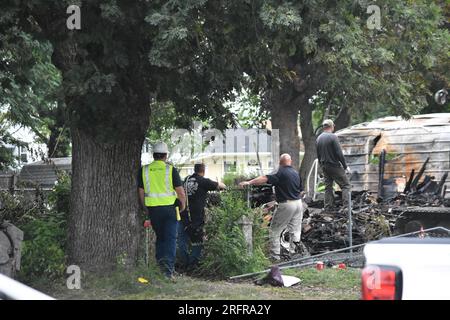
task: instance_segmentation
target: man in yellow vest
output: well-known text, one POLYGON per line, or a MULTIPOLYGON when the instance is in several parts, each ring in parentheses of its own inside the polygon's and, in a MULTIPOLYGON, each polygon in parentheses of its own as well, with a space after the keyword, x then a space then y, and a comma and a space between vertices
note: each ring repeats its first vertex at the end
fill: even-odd
POLYGON ((159 142, 154 145, 153 150, 153 155, 154 161, 148 165, 144 166, 140 171, 138 180, 139 184, 139 197, 150 218, 152 227, 156 235, 156 259, 160 267, 166 276, 171 279, 173 278, 176 249, 177 233, 179 217, 179 211, 185 210, 186 197, 180 176, 177 170, 170 164, 166 162, 168 153, 168 148, 165 143, 159 142))

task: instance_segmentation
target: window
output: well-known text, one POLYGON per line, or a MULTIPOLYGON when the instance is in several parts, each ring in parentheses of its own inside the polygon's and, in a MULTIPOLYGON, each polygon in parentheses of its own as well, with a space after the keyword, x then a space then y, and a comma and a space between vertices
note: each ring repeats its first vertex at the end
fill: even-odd
POLYGON ((20 156, 20 161, 23 163, 28 163, 28 155, 26 153, 22 153, 20 156))
POLYGON ((226 162, 225 160, 224 165, 224 169, 225 173, 227 173, 236 172, 237 170, 237 164, 236 160, 235 162, 226 162))

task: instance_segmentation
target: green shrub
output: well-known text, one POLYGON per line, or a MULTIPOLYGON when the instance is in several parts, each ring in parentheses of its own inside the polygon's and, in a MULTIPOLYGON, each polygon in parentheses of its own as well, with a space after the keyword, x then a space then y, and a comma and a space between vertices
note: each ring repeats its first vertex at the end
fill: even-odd
POLYGON ((33 200, 30 200, 25 197, 23 193, 19 192, 12 194, 6 191, 0 191, 0 223, 4 221, 8 221, 13 224, 19 228, 31 221, 43 215, 43 210, 44 210, 40 204, 33 200))
POLYGON ((240 182, 252 179, 256 177, 255 175, 250 175, 241 173, 237 173, 229 172, 230 173, 226 173, 223 178, 223 182, 225 185, 230 187, 237 186, 240 182))
POLYGON ((56 210, 56 212, 64 213, 68 213, 70 210, 70 204, 71 182, 71 176, 65 172, 63 171, 58 173, 58 180, 48 197, 48 201, 53 210, 56 210))
POLYGON ((220 205, 209 209, 208 218, 206 224, 206 238, 204 252, 204 256, 198 271, 200 275, 222 278, 243 273, 258 271, 265 268, 269 263, 264 254, 264 248, 267 241, 267 230, 260 227, 262 224, 262 215, 260 211, 256 210, 248 209, 241 193, 237 191, 232 191, 222 195, 222 200, 220 205), (239 219, 245 215, 254 223, 253 232, 253 253, 249 254, 242 230, 239 224, 239 219))
POLYGON ((66 245, 67 223, 67 215, 69 210, 71 183, 70 176, 61 172, 58 176, 58 182, 48 196, 46 210, 40 215, 28 220, 26 224, 22 225, 25 237, 23 245, 21 268, 20 277, 24 282, 35 282, 41 278, 52 280, 63 277, 66 265, 66 245))
POLYGON ((30 222, 23 227, 25 238, 23 245, 20 278, 26 282, 32 282, 42 278, 52 280, 61 277, 64 273, 66 263, 65 246, 66 240, 65 215, 59 213, 40 218, 30 222))

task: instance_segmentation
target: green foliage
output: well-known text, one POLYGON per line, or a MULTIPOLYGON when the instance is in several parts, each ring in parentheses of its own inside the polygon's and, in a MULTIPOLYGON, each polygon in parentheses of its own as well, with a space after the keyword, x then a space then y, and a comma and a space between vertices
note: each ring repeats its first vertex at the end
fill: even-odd
POLYGON ((63 275, 66 265, 65 245, 66 239, 66 222, 64 214, 53 214, 43 218, 34 220, 23 227, 25 238, 23 245, 20 278, 27 282, 43 277, 50 280, 55 280, 63 275))
POLYGON ((10 148, 10 146, 17 147, 26 147, 26 144, 15 138, 8 132, 8 126, 5 125, 5 114, 0 114, 0 171, 6 170, 10 167, 15 167, 17 159, 10 148))
POLYGON ((58 179, 56 184, 51 192, 48 197, 48 201, 53 210, 59 213, 63 213, 68 214, 70 210, 70 204, 71 182, 71 176, 64 171, 58 172, 58 179))
MULTIPOLYGON (((370 164, 378 165, 380 161, 380 156, 378 155, 371 155, 369 161, 370 164)), ((386 153, 385 158, 386 161, 390 161, 395 159, 400 156, 399 155, 395 153, 386 153)))
MULTIPOLYGON (((0 105, 5 113, 5 121, 29 127, 36 135, 39 141, 48 145, 51 156, 68 156, 67 150, 62 150, 68 147, 69 141, 60 138, 57 145, 59 152, 52 152, 56 138, 55 135, 59 135, 60 131, 64 125, 63 115, 64 104, 55 102, 59 99, 62 78, 59 70, 52 64, 51 57, 53 50, 51 44, 47 41, 34 39, 30 34, 23 31, 19 26, 15 25, 14 14, 7 9, 7 3, 4 9, 0 14, 0 25, 3 31, 0 37, 0 87, 0 105)), ((64 137, 68 137, 66 131, 64 137)))
POLYGON ((2 27, 2 32, 0 35, 0 58, 0 105, 7 108, 7 118, 13 122, 34 127, 38 125, 40 121, 39 116, 39 111, 51 109, 51 104, 54 100, 61 81, 59 72, 51 62, 52 47, 49 42, 36 40, 30 35, 26 33, 15 25, 15 18, 13 13, 5 9, 0 14, 0 24, 2 27))
POLYGON ((223 183, 227 186, 231 187, 236 186, 241 182, 244 181, 249 180, 256 177, 253 175, 246 175, 242 173, 238 172, 229 172, 225 174, 223 178, 223 183))
POLYGON ((268 111, 261 107, 262 102, 259 95, 244 91, 233 101, 228 103, 228 106, 235 116, 236 120, 236 124, 243 128, 265 128, 265 124, 270 117, 268 111))
POLYGON ((6 192, 0 192, 0 201, 2 204, 0 211, 0 221, 7 220, 14 224, 24 232, 24 237, 21 266, 21 270, 19 275, 22 280, 28 283, 35 281, 42 278, 53 280, 63 276, 66 265, 66 239, 67 223, 66 219, 69 208, 70 184, 70 178, 67 174, 61 173, 57 183, 52 191, 45 200, 43 195, 39 195, 33 199, 29 199, 22 193, 18 192, 13 195, 6 192))
POLYGON ((0 191, 0 201, 1 205, 0 210, 0 223, 4 221, 8 221, 16 226, 20 228, 30 222, 42 216, 42 212, 40 204, 33 200, 27 198, 23 192, 17 192, 13 195, 6 191, 0 191))
POLYGON ((262 213, 256 210, 247 209, 242 193, 238 191, 234 191, 222 195, 222 201, 220 205, 209 209, 209 216, 206 225, 206 235, 207 239, 205 243, 204 256, 202 260, 199 272, 200 274, 212 277, 219 278, 260 270, 267 266, 268 261, 265 257, 265 249, 267 230, 260 227, 262 224, 262 213), (253 231, 253 252, 249 255, 245 239, 238 221, 244 216, 248 217, 254 224, 253 231))

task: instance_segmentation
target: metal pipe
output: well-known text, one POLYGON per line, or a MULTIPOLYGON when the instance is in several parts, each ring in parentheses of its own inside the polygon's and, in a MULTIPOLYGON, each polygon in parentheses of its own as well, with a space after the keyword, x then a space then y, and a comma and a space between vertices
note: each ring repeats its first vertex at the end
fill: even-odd
MULTIPOLYGON (((348 225, 348 229, 349 243, 350 249, 353 245, 352 232, 352 203, 351 190, 349 190, 348 201, 348 220, 349 218, 348 225)), ((353 251, 351 248, 350 250, 350 257, 351 259, 353 255, 353 251)))
POLYGON ((386 151, 387 150, 383 149, 380 154, 379 157, 379 170, 378 193, 378 198, 381 199, 383 198, 384 192, 384 177, 385 171, 386 155, 386 151))
POLYGON ((319 163, 317 158, 315 161, 315 167, 314 182, 314 186, 313 201, 316 201, 316 197, 317 195, 316 193, 318 177, 318 169, 319 163))

